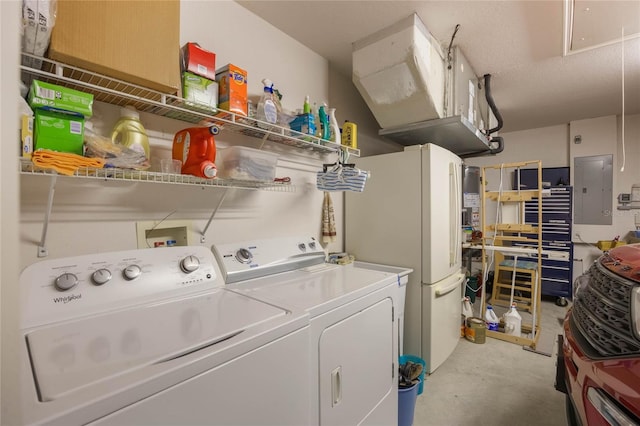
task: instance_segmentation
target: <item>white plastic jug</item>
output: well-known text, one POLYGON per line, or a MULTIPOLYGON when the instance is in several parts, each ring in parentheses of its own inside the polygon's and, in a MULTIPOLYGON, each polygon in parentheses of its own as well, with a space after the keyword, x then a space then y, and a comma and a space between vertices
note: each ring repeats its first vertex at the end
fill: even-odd
POLYGON ((473 312, 469 297, 468 296, 463 299, 462 310, 462 315, 464 316, 465 320, 468 318, 473 317, 473 312))
POLYGON ((509 311, 505 313, 503 317, 505 322, 505 333, 511 335, 520 337, 521 333, 521 325, 522 319, 516 308, 516 304, 513 302, 509 311))
POLYGON ((485 316, 485 321, 487 325, 487 330, 494 331, 498 331, 499 321, 499 320, 492 307, 492 306, 488 305, 486 309, 485 316))

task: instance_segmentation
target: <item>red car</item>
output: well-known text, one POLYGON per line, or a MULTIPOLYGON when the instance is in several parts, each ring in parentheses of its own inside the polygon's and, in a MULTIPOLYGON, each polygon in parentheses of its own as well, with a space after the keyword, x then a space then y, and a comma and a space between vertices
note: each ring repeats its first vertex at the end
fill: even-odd
POLYGON ((605 253, 590 267, 589 271, 576 280, 574 292, 573 304, 564 321, 564 337, 560 334, 556 376, 556 389, 566 394, 566 409, 568 425, 640 425, 640 244, 618 246, 605 253))

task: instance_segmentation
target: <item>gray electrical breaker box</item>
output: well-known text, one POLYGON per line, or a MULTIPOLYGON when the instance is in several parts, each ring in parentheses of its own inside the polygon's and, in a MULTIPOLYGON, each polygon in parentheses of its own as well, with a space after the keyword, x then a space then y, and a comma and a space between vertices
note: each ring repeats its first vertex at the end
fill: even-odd
POLYGON ((601 155, 597 156, 578 157, 574 158, 574 224, 612 225, 613 183, 613 155, 601 155))

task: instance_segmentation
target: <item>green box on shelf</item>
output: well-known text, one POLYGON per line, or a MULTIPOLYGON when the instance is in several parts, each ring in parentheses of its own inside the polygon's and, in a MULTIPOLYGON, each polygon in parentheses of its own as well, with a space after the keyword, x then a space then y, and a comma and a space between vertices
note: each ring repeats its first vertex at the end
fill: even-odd
POLYGON ((83 155, 83 141, 84 119, 82 116, 43 109, 36 109, 35 114, 35 149, 47 149, 60 152, 65 152, 83 155))
POLYGON ((76 113, 88 117, 92 116, 93 95, 65 87, 37 80, 33 80, 28 97, 29 105, 34 109, 43 108, 53 110, 61 110, 76 113))
POLYGON ((215 112, 218 104, 218 84, 214 81, 189 72, 184 72, 182 76, 183 88, 183 97, 187 103, 192 103, 199 107, 215 112))

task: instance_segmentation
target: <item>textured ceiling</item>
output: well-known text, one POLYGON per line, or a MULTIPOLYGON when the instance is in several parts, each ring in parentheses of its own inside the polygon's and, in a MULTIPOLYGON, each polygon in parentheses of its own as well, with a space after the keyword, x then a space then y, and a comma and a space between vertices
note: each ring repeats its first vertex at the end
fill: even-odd
MULTIPOLYGON (((477 75, 492 74, 491 85, 494 99, 504 119, 503 132, 535 128, 567 123, 576 120, 622 113, 623 49, 620 40, 612 44, 563 56, 563 1, 326 1, 322 0, 288 1, 257 0, 238 3, 327 59, 332 67, 350 78, 352 66, 352 43, 380 30, 416 12, 436 39, 444 46, 448 45, 456 25, 461 25, 454 42, 464 53, 477 75)), ((640 38, 631 38, 624 41, 625 114, 640 113, 640 38)), ((617 27, 614 33, 621 34, 621 25, 634 26, 634 20, 618 23, 608 14, 594 20, 591 13, 591 21, 579 27, 581 31, 591 29, 594 34, 617 27)), ((577 1, 581 6, 586 2, 597 9, 615 3, 624 10, 621 16, 640 18, 640 1, 577 1)))

